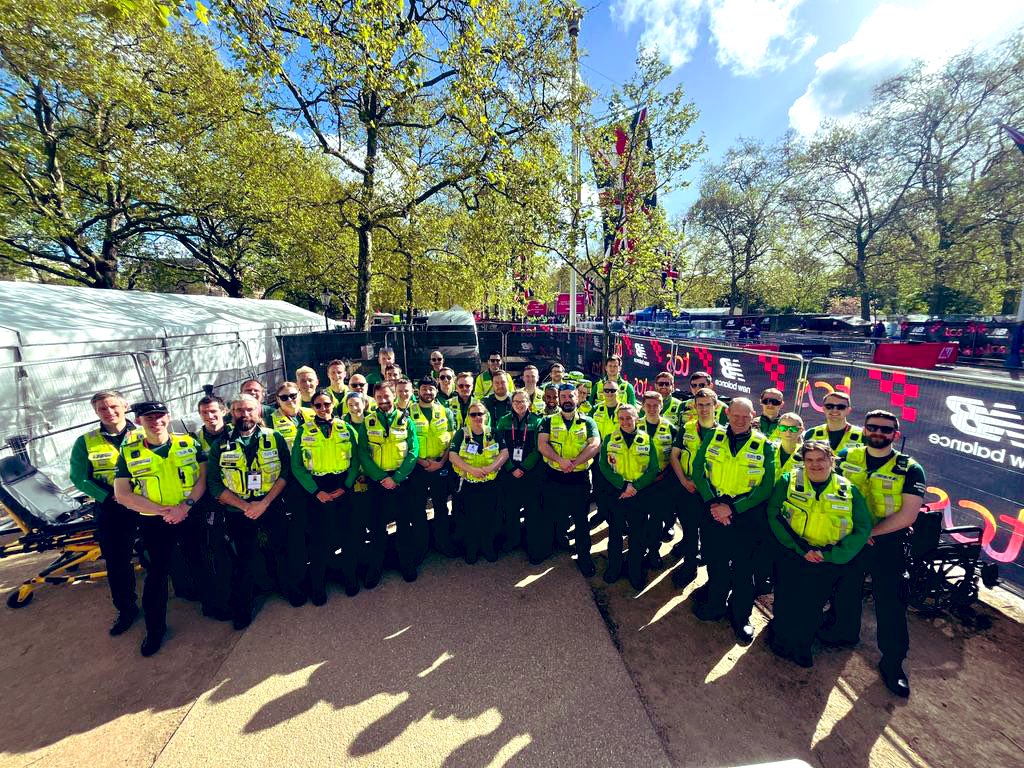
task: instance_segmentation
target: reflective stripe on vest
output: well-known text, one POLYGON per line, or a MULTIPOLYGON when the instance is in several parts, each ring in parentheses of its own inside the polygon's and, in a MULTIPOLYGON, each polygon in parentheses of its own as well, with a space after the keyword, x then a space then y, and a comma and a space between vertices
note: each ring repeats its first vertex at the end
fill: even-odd
MULTIPOLYGON (((558 455, 566 459, 574 459, 585 449, 587 441, 587 424, 575 417, 567 429, 562 415, 553 415, 548 417, 550 427, 549 438, 549 444, 558 455)), ((577 465, 574 471, 578 472, 585 471, 589 468, 593 460, 589 459, 583 464, 577 465)), ((546 457, 545 458, 546 463, 556 470, 560 470, 558 463, 546 457)))
POLYGON ((693 461, 699 451, 702 442, 700 434, 699 422, 695 419, 685 423, 682 427, 682 436, 683 446, 681 450, 680 461, 684 473, 688 478, 692 478, 693 474, 693 461))
POLYGON ((379 414, 375 410, 365 418, 364 423, 373 461, 376 466, 387 473, 399 468, 408 452, 408 440, 409 418, 403 414, 394 415, 390 428, 385 435, 385 426, 379 414))
MULTIPOLYGON (((469 453, 467 449, 470 444, 477 445, 469 435, 465 435, 459 450, 458 454, 463 461, 472 467, 484 467, 493 463, 500 452, 499 446, 489 429, 483 432, 483 449, 478 453, 469 453)), ((497 478, 497 471, 488 474, 483 478, 472 477, 459 468, 455 466, 455 470, 466 482, 475 483, 485 482, 497 478)))
MULTIPOLYGON (((854 484, 865 498, 873 518, 877 522, 893 514, 902 508, 902 497, 906 473, 897 472, 897 462, 902 455, 895 451, 887 462, 869 475, 867 468, 867 450, 864 446, 850 449, 840 467, 841 473, 854 484)), ((909 463, 909 459, 904 456, 904 462, 909 463)))
POLYGON ((679 425, 682 409, 682 401, 674 397, 670 396, 661 413, 661 416, 679 425))
POLYGON ((326 436, 318 423, 314 421, 304 424, 299 448, 301 452, 303 465, 314 477, 330 474, 339 474, 347 471, 351 464, 355 446, 346 425, 341 419, 333 418, 330 437, 326 436))
MULTIPOLYGON (((104 485, 112 487, 118 458, 120 454, 119 448, 114 445, 103 436, 102 430, 96 429, 84 435, 85 446, 92 471, 92 479, 104 485)), ((141 431, 134 428, 129 428, 121 444, 130 443, 139 439, 141 431)))
POLYGON ((613 432, 618 428, 617 421, 617 414, 618 402, 610 408, 603 402, 593 407, 591 415, 597 425, 600 436, 602 440, 613 432))
MULTIPOLYGON (((294 418, 286 415, 278 408, 273 413, 271 417, 271 426, 276 431, 285 439, 286 444, 290 450, 294 443, 298 430, 298 424, 295 423, 294 418)), ((303 407, 299 409, 298 415, 303 421, 308 422, 313 421, 316 412, 311 409, 303 407)))
POLYGON ((225 442, 219 457, 219 465, 225 487, 242 499, 247 499, 266 496, 281 475, 281 461, 273 431, 267 428, 258 428, 259 446, 251 462, 247 460, 243 446, 239 440, 229 440, 225 442), (248 488, 248 475, 259 471, 261 484, 258 490, 248 488))
POLYGON ((141 440, 122 446, 121 452, 124 457, 131 479, 133 491, 157 504, 171 506, 179 504, 188 496, 198 479, 199 467, 197 459, 199 445, 192 436, 172 434, 167 458, 160 457, 141 440))
POLYGON ((730 449, 726 428, 719 426, 715 431, 706 451, 706 471, 708 480, 716 494, 734 497, 750 492, 759 485, 764 476, 765 450, 766 440, 760 432, 752 431, 749 438, 735 456, 730 449))
MULTIPOLYGON (((863 441, 862 428, 848 424, 844 434, 839 443, 839 445, 832 450, 837 454, 852 445, 861 445, 863 441)), ((827 425, 820 425, 813 428, 811 434, 810 439, 829 443, 829 437, 827 425)))
MULTIPOLYGON (((659 472, 665 469, 668 465, 673 441, 670 422, 664 418, 660 418, 655 433, 652 437, 652 441, 657 451, 657 456, 659 468, 659 472)), ((638 431, 642 428, 646 433, 646 418, 638 424, 638 431)))
POLYGON ((417 434, 420 444, 420 458, 435 460, 442 456, 450 444, 453 434, 449 429, 448 412, 444 406, 434 403, 431 407, 431 417, 429 421, 422 410, 422 406, 418 404, 412 407, 410 413, 411 418, 416 426, 417 434))
POLYGON ((816 547, 836 544, 853 530, 853 506, 852 483, 847 479, 833 472, 826 487, 817 495, 811 483, 806 478, 803 466, 798 466, 790 475, 787 497, 782 506, 782 513, 795 533, 799 535, 808 543, 816 547))
POLYGON ((633 483, 643 475, 649 464, 652 442, 650 436, 642 429, 636 430, 632 444, 627 446, 624 435, 620 429, 616 428, 609 438, 606 447, 607 462, 626 482, 633 483))

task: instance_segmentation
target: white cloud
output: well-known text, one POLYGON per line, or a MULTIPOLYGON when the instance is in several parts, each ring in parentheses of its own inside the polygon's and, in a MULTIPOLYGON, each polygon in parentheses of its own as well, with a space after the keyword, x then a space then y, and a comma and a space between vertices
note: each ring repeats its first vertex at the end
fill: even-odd
POLYGON ((885 79, 899 73, 919 59, 931 67, 939 66, 955 54, 972 47, 988 47, 1003 39, 1024 22, 1024 4, 997 0, 907 0, 878 6, 862 23, 849 41, 817 59, 815 75, 804 92, 789 109, 790 125, 802 134, 810 134, 827 118, 842 120, 848 118, 870 103, 874 87, 885 79))
POLYGON ((814 36, 802 33, 794 15, 803 0, 620 0, 611 6, 611 14, 626 30, 639 21, 643 26, 639 44, 641 49, 656 49, 672 67, 678 67, 688 62, 698 43, 698 30, 703 17, 707 17, 710 36, 716 47, 718 63, 738 75, 752 75, 767 70, 778 70, 803 56, 815 42, 814 36))

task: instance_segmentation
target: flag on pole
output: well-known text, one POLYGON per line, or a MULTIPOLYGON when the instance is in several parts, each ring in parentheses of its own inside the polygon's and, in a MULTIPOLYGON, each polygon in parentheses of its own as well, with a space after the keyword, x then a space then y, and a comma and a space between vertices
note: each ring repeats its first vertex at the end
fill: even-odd
POLYGON ((1002 126, 1007 132, 1018 148, 1024 154, 1024 133, 1011 127, 1011 126, 1004 124, 1002 126))

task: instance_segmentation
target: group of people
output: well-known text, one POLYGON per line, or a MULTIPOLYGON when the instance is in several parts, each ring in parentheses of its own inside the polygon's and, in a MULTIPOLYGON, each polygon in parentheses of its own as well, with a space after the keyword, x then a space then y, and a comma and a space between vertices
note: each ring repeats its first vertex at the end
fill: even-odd
POLYGON ((454 372, 435 349, 428 372, 414 384, 397 366, 391 349, 379 354, 380 371, 349 375, 345 360, 329 361, 327 387, 307 365, 268 395, 258 380, 247 381, 229 403, 210 393, 196 406, 203 426, 193 434, 173 433, 167 404, 151 401, 131 406, 115 391, 100 391, 91 398, 100 426, 79 438, 71 455, 72 481, 97 502, 98 531, 117 615, 110 634, 124 633, 138 617, 132 556, 135 539, 142 537, 147 568, 142 601, 147 631, 141 654, 156 654, 164 639, 169 576, 177 559, 191 577, 176 594, 201 601, 204 614, 243 629, 253 620, 256 577, 264 567, 293 606, 326 603, 328 579, 336 578, 349 596, 379 584, 386 565, 390 525, 398 571, 413 582, 429 549, 470 562, 522 547, 533 565, 570 548, 584 577, 596 576, 590 529, 607 521, 607 560, 602 576, 609 584, 626 577, 635 590, 644 590, 649 570, 662 568, 661 544, 675 539, 673 585, 685 589, 706 565, 708 581, 690 595, 694 613, 700 621, 729 621, 739 644, 753 642, 751 612, 756 594, 774 591, 773 618, 766 633, 771 651, 801 666, 812 666, 812 644, 851 645, 859 641, 864 578, 871 574, 883 681, 897 696, 910 695, 903 663, 909 647, 902 583, 904 535, 920 510, 926 482, 920 464, 892 447, 900 435, 898 417, 880 409, 865 414, 863 427, 850 424, 850 395, 836 390, 823 399, 825 423, 808 429, 775 387, 762 391, 757 406, 749 398, 719 398, 710 376, 700 371, 689 376, 689 393, 677 392, 673 374, 663 371, 640 396, 621 374, 621 358, 611 355, 594 385, 556 363, 542 385, 536 366, 526 366, 517 389, 499 354, 490 354, 483 373, 454 372))

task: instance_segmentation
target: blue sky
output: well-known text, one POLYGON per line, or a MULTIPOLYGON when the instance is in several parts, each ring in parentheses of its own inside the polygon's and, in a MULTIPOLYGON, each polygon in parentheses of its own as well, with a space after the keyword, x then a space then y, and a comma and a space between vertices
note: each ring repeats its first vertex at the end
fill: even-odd
MULTIPOLYGON (((603 93, 630 77, 638 47, 656 47, 674 68, 670 87, 681 81, 702 114, 695 129, 705 135, 709 151, 700 162, 718 159, 741 134, 771 142, 791 128, 808 135, 824 118, 847 119, 868 101, 873 85, 907 67, 918 58, 935 67, 962 49, 990 47, 1024 24, 1024 2, 1013 0, 606 0, 589 6, 581 28, 581 74, 589 86, 603 93)), ((684 212, 696 197, 699 164, 687 174, 692 186, 661 199, 670 215, 684 212)))

